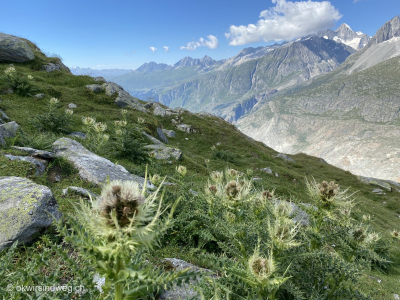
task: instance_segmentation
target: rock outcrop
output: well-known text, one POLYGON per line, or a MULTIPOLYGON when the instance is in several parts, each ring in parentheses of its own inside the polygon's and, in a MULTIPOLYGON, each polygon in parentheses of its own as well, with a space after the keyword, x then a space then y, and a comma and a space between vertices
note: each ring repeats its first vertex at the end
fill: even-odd
POLYGON ((0 32, 0 62, 26 62, 34 59, 34 54, 27 42, 17 37, 10 35, 5 34, 0 32))
POLYGON ((20 243, 26 243, 32 241, 35 235, 45 228, 51 225, 53 221, 53 217, 57 219, 61 217, 56 200, 48 187, 36 184, 26 178, 14 177, 0 177, 0 252, 3 248, 11 246, 16 240, 20 243))
POLYGON ((120 107, 125 107, 127 106, 143 112, 146 112, 146 110, 142 104, 140 103, 138 99, 133 97, 120 86, 118 84, 111 82, 107 82, 102 84, 102 86, 105 90, 106 95, 111 96, 117 93, 117 98, 114 100, 116 104, 120 107))
POLYGON ((15 121, 11 121, 13 122, 10 122, 0 125, 0 145, 4 145, 6 142, 5 143, 5 138, 9 137, 13 137, 16 135, 17 131, 20 127, 15 121))
POLYGON ((136 181, 142 186, 144 182, 144 178, 130 174, 123 166, 114 164, 110 161, 91 152, 85 148, 78 142, 68 138, 61 138, 52 144, 53 151, 57 157, 64 157, 75 166, 75 168, 79 170, 79 176, 83 179, 95 184, 103 184, 108 178, 111 180, 123 180, 136 181))

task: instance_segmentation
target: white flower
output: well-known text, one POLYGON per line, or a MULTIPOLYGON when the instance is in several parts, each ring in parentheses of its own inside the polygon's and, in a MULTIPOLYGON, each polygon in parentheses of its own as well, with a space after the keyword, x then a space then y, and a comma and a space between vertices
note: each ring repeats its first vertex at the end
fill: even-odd
POLYGON ((9 67, 3 72, 7 75, 17 72, 16 71, 15 67, 11 66, 12 67, 9 67))
POLYGON ((95 275, 94 273, 93 283, 95 283, 95 287, 101 292, 99 293, 103 293, 102 287, 105 283, 105 277, 100 277, 100 276, 97 272, 95 275))
POLYGON ((49 101, 51 105, 54 105, 59 103, 59 99, 55 98, 51 98, 49 101))
POLYGON ((30 81, 31 79, 32 81, 33 77, 32 75, 28 75, 27 77, 30 81))
POLYGON ((99 122, 96 123, 92 126, 94 126, 94 130, 97 132, 103 132, 107 129, 107 125, 103 123, 99 122))
POLYGON ((96 121, 94 118, 88 117, 82 117, 82 121, 84 125, 94 125, 96 121))
POLYGON ((73 110, 69 109, 65 109, 65 114, 70 115, 74 114, 73 113, 73 110))

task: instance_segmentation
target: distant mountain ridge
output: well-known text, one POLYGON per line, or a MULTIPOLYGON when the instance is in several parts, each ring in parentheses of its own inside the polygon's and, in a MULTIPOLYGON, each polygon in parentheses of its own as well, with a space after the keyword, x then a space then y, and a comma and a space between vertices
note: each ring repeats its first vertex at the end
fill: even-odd
POLYGON ((383 178, 400 182, 400 143, 400 85, 400 20, 397 16, 382 26, 364 48, 348 57, 342 65, 332 72, 315 78, 308 82, 283 91, 274 97, 260 101, 257 106, 238 121, 238 127, 245 133, 258 140, 262 141, 276 150, 288 153, 302 152, 321 157, 330 163, 359 175, 383 178))

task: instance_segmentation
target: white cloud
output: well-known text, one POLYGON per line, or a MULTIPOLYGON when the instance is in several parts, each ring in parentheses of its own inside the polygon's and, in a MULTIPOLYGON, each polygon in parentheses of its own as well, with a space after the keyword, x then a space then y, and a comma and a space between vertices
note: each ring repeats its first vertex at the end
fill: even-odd
POLYGON ((310 0, 306 1, 295 2, 283 0, 272 0, 275 6, 261 12, 257 24, 250 24, 246 26, 242 25, 239 26, 231 25, 228 33, 224 34, 229 41, 229 45, 242 45, 255 42, 262 40, 266 42, 271 41, 289 40, 319 31, 333 26, 342 16, 336 8, 328 1, 323 1, 319 2, 310 0))
POLYGON ((163 46, 165 53, 168 53, 170 50, 171 49, 167 46, 163 46))
POLYGON ((157 50, 157 48, 153 47, 149 47, 149 48, 154 54, 157 50))
POLYGON ((181 46, 180 49, 184 49, 192 51, 199 47, 203 46, 207 47, 211 49, 215 49, 220 46, 219 45, 218 38, 212 35, 208 35, 207 38, 208 39, 200 38, 199 41, 193 42, 188 42, 186 46, 181 46))

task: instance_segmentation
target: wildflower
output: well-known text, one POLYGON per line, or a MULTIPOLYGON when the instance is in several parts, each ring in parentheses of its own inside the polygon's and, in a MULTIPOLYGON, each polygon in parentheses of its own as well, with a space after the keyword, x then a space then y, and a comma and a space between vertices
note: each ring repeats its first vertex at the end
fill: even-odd
POLYGON ((152 151, 148 153, 149 157, 154 158, 155 157, 155 153, 156 152, 152 151))
POLYGON ((99 122, 95 123, 93 126, 95 131, 99 133, 102 132, 103 132, 107 129, 107 125, 103 123, 99 122))
POLYGON ((223 177, 223 173, 222 172, 214 171, 210 174, 211 179, 215 182, 221 182, 223 177))
POLYGON ((129 112, 125 109, 122 109, 121 112, 122 115, 125 115, 129 112))
POLYGON ((185 166, 179 165, 180 166, 176 167, 176 170, 180 175, 185 176, 186 172, 187 172, 187 168, 185 166))
POLYGON ((241 189, 241 185, 237 182, 238 181, 232 180, 225 186, 225 191, 226 195, 230 198, 238 198, 241 189))
POLYGON ((208 165, 210 163, 210 159, 206 159, 204 160, 206 165, 208 165))
POLYGON ((299 230, 299 223, 295 224, 291 219, 280 217, 276 219, 274 224, 272 226, 269 222, 268 227, 268 231, 271 239, 278 248, 289 248, 300 245, 294 239, 297 234, 299 230))
POLYGON ((119 127, 125 127, 127 125, 127 121, 121 121, 118 120, 114 121, 114 124, 119 127))
POLYGON ((3 72, 7 75, 11 75, 16 72, 16 71, 15 67, 11 66, 9 67, 3 72))
POLYGON ((266 190, 262 192, 261 195, 261 199, 264 200, 268 200, 272 199, 274 195, 274 191, 273 191, 266 190))
POLYGON ((396 230, 393 230, 391 233, 392 237, 396 239, 399 239, 400 241, 400 232, 396 230))
POLYGON ((109 140, 110 136, 107 134, 103 134, 102 137, 101 136, 103 142, 105 143, 109 140))
POLYGON ((234 169, 227 169, 226 172, 226 177, 229 178, 234 178, 240 175, 238 171, 234 169))
POLYGON ((69 109, 65 109, 65 114, 70 115, 74 114, 73 113, 73 110, 69 109))
POLYGON ((51 105, 55 105, 59 103, 59 99, 57 98, 52 98, 49 100, 50 104, 51 105))
POLYGON ((334 180, 329 183, 326 181, 324 181, 320 184, 318 184, 319 192, 320 190, 320 195, 321 199, 326 200, 330 199, 334 197, 338 194, 340 189, 338 184, 335 184, 334 180))
POLYGON ((95 283, 95 287, 101 292, 99 293, 103 293, 102 287, 105 283, 105 277, 99 277, 101 276, 97 273, 94 274, 93 283, 95 283))
POLYGON ((95 124, 96 120, 94 118, 88 117, 82 117, 82 123, 85 125, 91 126, 95 124))
POLYGON ((215 195, 216 194, 218 190, 216 185, 210 185, 208 189, 211 193, 215 195))
POLYGON ((144 197, 141 193, 138 182, 117 180, 109 183, 103 190, 101 196, 96 203, 96 208, 100 211, 101 215, 107 219, 107 224, 113 227, 116 221, 121 228, 127 226, 131 223, 131 219, 137 214, 140 207, 145 201, 144 197), (112 218, 115 214, 115 220, 112 218))
POLYGON ((212 152, 213 151, 217 148, 216 147, 214 144, 211 148, 212 152))
POLYGON ((29 80, 33 80, 33 76, 32 75, 28 75, 27 77, 29 80))
POLYGON ((275 201, 274 208, 274 213, 276 217, 288 217, 290 216, 292 211, 292 207, 291 204, 285 201, 275 201))
POLYGON ((260 282, 264 282, 273 275, 276 269, 275 263, 273 259, 273 255, 272 250, 270 251, 268 259, 260 256, 258 248, 249 260, 248 262, 248 266, 250 273, 254 276, 256 280, 260 282))
POLYGON ((138 117, 138 123, 142 124, 145 123, 145 119, 141 117, 138 117))
POLYGON ((369 214, 367 215, 363 215, 362 218, 365 222, 367 222, 371 220, 371 216, 369 214))
POLYGON ((161 178, 158 174, 154 174, 154 175, 150 177, 150 181, 155 185, 157 185, 161 182, 161 178))
POLYGON ((121 136, 122 134, 123 133, 121 129, 117 129, 115 132, 115 133, 117 136, 121 136))
POLYGON ((356 241, 362 243, 367 237, 366 231, 363 227, 359 227, 354 229, 350 232, 351 237, 356 241))

